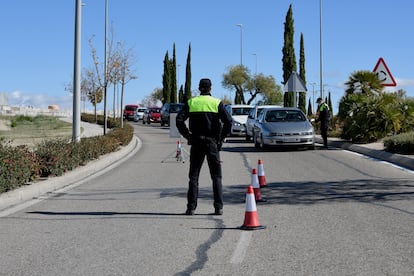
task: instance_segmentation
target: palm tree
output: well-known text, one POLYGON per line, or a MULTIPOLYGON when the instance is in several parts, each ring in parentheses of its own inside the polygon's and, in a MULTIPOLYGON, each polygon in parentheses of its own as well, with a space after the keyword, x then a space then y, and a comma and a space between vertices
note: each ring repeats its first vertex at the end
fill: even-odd
POLYGON ((362 93, 367 95, 378 94, 383 93, 384 87, 374 72, 360 70, 362 71, 357 71, 352 74, 349 79, 345 84, 347 87, 346 94, 362 93))

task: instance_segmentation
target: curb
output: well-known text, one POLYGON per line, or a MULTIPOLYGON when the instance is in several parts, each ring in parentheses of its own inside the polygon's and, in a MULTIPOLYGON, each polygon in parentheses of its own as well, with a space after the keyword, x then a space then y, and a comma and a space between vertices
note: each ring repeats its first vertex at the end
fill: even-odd
MULTIPOLYGON (((330 141, 328 137, 328 145, 336 148, 340 148, 351 151, 355 152, 371 157, 381 160, 386 161, 391 163, 405 168, 410 170, 414 170, 414 157, 408 157, 404 155, 387 152, 383 150, 374 149, 343 141, 330 141)), ((323 143, 322 139, 318 138, 315 138, 315 141, 319 143, 323 143)))
POLYGON ((15 190, 0 194, 0 212, 2 212, 32 200, 38 201, 47 198, 46 194, 60 190, 62 192, 82 184, 90 179, 90 178, 98 176, 121 164, 137 152, 138 152, 142 145, 141 139, 134 135, 132 140, 128 145, 123 147, 118 151, 101 156, 99 159, 88 162, 85 166, 79 167, 58 177, 51 177, 43 181, 38 182, 25 186, 20 187, 15 190))

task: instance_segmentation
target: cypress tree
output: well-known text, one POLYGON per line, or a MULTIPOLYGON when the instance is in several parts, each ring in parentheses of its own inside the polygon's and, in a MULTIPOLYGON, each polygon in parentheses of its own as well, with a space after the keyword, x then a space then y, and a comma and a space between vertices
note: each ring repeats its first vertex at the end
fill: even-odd
POLYGON ((163 104, 171 102, 170 101, 171 82, 170 79, 170 71, 169 66, 170 68, 170 63, 168 55, 168 50, 165 55, 164 62, 163 84, 162 94, 163 96, 162 102, 163 104))
POLYGON ((183 86, 182 84, 180 87, 178 101, 180 103, 184 103, 185 101, 185 96, 183 86))
POLYGON ((170 98, 170 102, 172 103, 176 103, 177 101, 177 91, 178 93, 177 86, 177 75, 176 70, 177 66, 176 61, 176 47, 174 42, 173 47, 173 56, 171 61, 170 59, 170 67, 171 85, 170 89, 171 87, 170 94, 171 92, 170 98))
MULTIPOLYGON (((293 17, 292 4, 290 4, 288 11, 286 15, 284 26, 284 45, 282 50, 283 58, 282 56, 283 72, 283 83, 286 84, 292 72, 296 71, 296 60, 294 48, 294 22, 293 17)), ((289 95, 284 99, 286 100, 284 104, 286 106, 293 106, 293 95, 289 95)), ((289 94, 294 94, 290 92, 289 94)))
POLYGON ((303 33, 301 33, 300 42, 300 50, 299 67, 300 65, 299 72, 300 70, 299 75, 306 86, 306 78, 305 61, 305 55, 304 44, 304 40, 303 33))
POLYGON ((331 96, 331 92, 329 91, 328 95, 328 99, 327 103, 332 114, 333 114, 332 103, 331 96))
POLYGON ((186 102, 186 100, 191 98, 192 97, 191 90, 191 44, 189 44, 188 51, 187 59, 186 64, 186 77, 184 91, 185 99, 184 97, 184 102, 186 102))
MULTIPOLYGON (((306 81, 305 62, 304 42, 303 32, 302 34, 301 32, 300 41, 300 49, 299 68, 299 75, 304 83, 306 88, 306 81)), ((300 93, 299 94, 299 107, 306 115, 306 92, 302 92, 300 93)))
POLYGON ((307 115, 309 116, 313 115, 312 110, 312 106, 310 97, 308 103, 307 115))

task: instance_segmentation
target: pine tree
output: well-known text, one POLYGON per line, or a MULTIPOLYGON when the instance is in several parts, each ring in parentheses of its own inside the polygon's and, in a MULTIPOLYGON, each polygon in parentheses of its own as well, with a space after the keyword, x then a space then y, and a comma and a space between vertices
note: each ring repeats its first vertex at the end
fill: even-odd
POLYGON ((185 97, 183 101, 185 102, 192 97, 191 90, 191 44, 189 44, 188 51, 187 59, 186 64, 186 78, 185 82, 184 93, 185 97))
MULTIPOLYGON (((288 11, 286 15, 284 26, 284 45, 282 50, 283 58, 282 56, 283 72, 283 83, 286 84, 292 72, 296 71, 296 60, 294 48, 294 24, 292 8, 292 4, 290 4, 288 11)), ((284 106, 293 106, 293 95, 289 95, 283 98, 285 99, 284 106)), ((289 94, 293 94, 292 92, 288 92, 289 94)))

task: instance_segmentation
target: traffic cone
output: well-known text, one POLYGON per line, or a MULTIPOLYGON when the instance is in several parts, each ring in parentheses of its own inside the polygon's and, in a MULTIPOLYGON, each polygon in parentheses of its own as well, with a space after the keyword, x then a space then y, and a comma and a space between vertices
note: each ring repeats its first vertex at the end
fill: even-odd
POLYGON ((254 193, 256 202, 264 202, 267 201, 263 199, 261 195, 260 187, 258 179, 257 172, 255 168, 252 169, 251 181, 251 185, 253 188, 254 193))
POLYGON ((247 189, 246 198, 246 208, 245 213, 244 222, 240 229, 245 230, 257 230, 267 228, 264 226, 260 225, 257 213, 256 203, 255 201, 253 188, 250 184, 247 189))
POLYGON ((266 181, 264 169, 262 160, 260 158, 258 161, 258 179, 260 187, 262 188, 266 186, 266 181))

